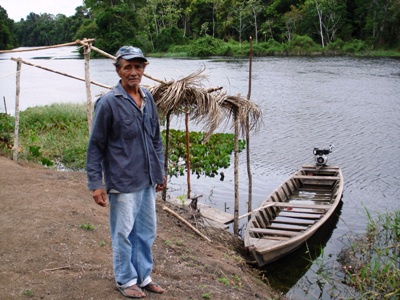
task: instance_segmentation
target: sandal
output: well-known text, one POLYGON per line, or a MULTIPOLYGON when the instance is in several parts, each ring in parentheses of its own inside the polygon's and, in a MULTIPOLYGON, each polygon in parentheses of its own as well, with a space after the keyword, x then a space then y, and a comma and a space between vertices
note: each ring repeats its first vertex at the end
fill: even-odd
POLYGON ((151 282, 150 283, 143 287, 142 288, 150 292, 154 293, 161 294, 165 292, 166 291, 157 284, 158 283, 151 282))
POLYGON ((116 285, 117 289, 121 292, 123 296, 130 298, 145 298, 146 296, 146 294, 142 292, 142 291, 136 284, 125 288, 124 288, 118 285, 116 285))

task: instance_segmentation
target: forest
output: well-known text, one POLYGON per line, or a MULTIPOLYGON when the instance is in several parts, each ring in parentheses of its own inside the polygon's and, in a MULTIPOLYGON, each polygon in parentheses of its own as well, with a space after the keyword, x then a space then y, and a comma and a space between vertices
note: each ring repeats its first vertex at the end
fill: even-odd
POLYGON ((0 6, 0 50, 22 47, 42 46, 65 43, 84 38, 96 38, 95 46, 113 54, 122 45, 128 44, 140 47, 147 53, 184 53, 189 56, 234 55, 247 54, 250 37, 254 45, 255 55, 296 54, 319 52, 338 54, 382 50, 391 50, 398 53, 400 48, 400 0, 167 0, 85 0, 77 7, 73 16, 31 13, 17 22, 8 18, 7 11, 0 6))

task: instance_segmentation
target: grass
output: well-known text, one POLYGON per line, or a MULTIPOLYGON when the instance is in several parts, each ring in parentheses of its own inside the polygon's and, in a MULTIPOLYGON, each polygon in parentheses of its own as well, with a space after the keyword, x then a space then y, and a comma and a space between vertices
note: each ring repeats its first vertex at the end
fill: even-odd
POLYGON ((307 276, 305 283, 304 290, 309 299, 319 299, 322 294, 328 295, 332 299, 387 299, 389 300, 400 299, 400 210, 388 213, 383 213, 372 219, 370 214, 367 210, 368 222, 365 233, 358 236, 350 236, 339 255, 337 259, 332 259, 322 248, 319 256, 315 261, 310 257, 310 264, 315 263, 314 276, 307 276), (317 287, 310 288, 310 284, 317 287))
POLYGON ((28 289, 24 290, 20 293, 25 296, 32 297, 34 296, 33 290, 31 289, 28 289))
POLYGON ((400 299, 400 211, 395 211, 391 213, 380 214, 377 218, 373 219, 367 210, 369 220, 365 235, 355 238, 350 247, 341 252, 340 259, 345 272, 345 282, 356 289, 360 293, 364 299, 400 299))
POLYGON ((79 226, 79 227, 84 230, 89 231, 91 231, 95 230, 95 226, 89 223, 84 223, 79 226))
MULTIPOLYGON (((20 113, 18 153, 19 159, 32 161, 46 166, 69 170, 84 171, 86 164, 86 156, 89 134, 86 112, 86 104, 53 104, 45 106, 28 108, 20 113)), ((234 134, 220 133, 213 134, 207 143, 203 143, 203 132, 190 132, 191 152, 191 170, 193 174, 215 177, 221 168, 227 168, 230 164, 231 155, 234 148, 234 134)), ((186 166, 186 151, 185 140, 186 136, 184 131, 170 129, 170 137, 169 174, 173 176, 183 176, 186 166)), ((0 154, 12 157, 11 149, 13 144, 14 118, 4 114, 0 114, 0 154)), ((239 140, 239 151, 243 150, 245 146, 244 140, 239 140)), ((165 144, 165 131, 163 131, 163 140, 165 144)))

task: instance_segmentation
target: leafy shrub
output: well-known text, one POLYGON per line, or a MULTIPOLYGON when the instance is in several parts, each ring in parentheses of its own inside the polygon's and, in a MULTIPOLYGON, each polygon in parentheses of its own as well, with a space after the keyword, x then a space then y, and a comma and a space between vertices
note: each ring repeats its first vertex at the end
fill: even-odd
POLYGON ((198 39, 194 41, 190 44, 189 55, 191 56, 200 57, 204 57, 216 55, 216 54, 223 43, 222 41, 214 38, 208 35, 206 36, 198 39))
POLYGON ((343 48, 343 50, 347 53, 356 53, 361 52, 367 49, 365 42, 360 40, 355 39, 350 42, 346 43, 343 48))
POLYGON ((294 35, 292 39, 286 44, 285 45, 285 52, 289 54, 296 55, 304 55, 321 50, 321 47, 313 41, 310 37, 306 36, 304 36, 294 35))
MULTIPOLYGON (((203 174, 210 177, 213 177, 218 174, 218 170, 229 167, 231 154, 234 149, 234 134, 218 133, 211 136, 208 142, 203 142, 204 136, 203 132, 190 132, 189 138, 190 140, 190 164, 191 172, 199 177, 203 174)), ((186 150, 186 134, 184 131, 171 129, 169 138, 170 142, 169 155, 169 174, 176 177, 184 175, 186 168, 187 151, 186 150)), ((239 151, 242 151, 245 147, 245 141, 241 140, 239 142, 239 151)), ((165 131, 163 131, 163 137, 165 141, 165 131)))
POLYGON ((185 44, 187 43, 187 39, 188 38, 184 37, 184 33, 183 30, 176 28, 178 27, 172 26, 174 27, 166 28, 162 29, 159 34, 155 37, 154 42, 155 50, 158 51, 164 52, 168 51, 168 48, 173 45, 180 45, 185 44))

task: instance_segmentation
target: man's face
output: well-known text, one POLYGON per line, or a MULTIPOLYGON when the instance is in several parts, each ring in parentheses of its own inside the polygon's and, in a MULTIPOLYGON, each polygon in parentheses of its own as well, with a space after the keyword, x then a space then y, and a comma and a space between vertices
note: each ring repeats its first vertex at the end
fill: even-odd
POLYGON ((139 60, 129 60, 129 61, 121 58, 121 66, 117 71, 118 74, 121 79, 123 87, 128 89, 137 87, 140 84, 142 76, 144 72, 145 65, 143 61, 139 60))

